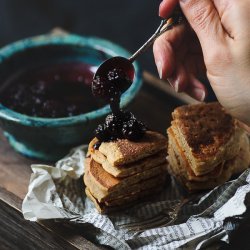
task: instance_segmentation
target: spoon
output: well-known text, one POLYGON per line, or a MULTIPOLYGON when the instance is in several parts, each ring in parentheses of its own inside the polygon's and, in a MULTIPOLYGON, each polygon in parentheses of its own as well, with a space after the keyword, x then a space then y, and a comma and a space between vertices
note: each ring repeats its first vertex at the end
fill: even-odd
POLYGON ((159 26, 153 35, 128 59, 124 57, 118 56, 108 59, 101 64, 98 68, 94 76, 94 78, 99 77, 106 76, 110 70, 114 70, 113 69, 118 67, 124 72, 125 72, 128 77, 131 81, 131 83, 133 82, 135 74, 135 70, 133 64, 133 63, 137 58, 140 55, 146 51, 153 43, 156 39, 157 38, 165 32, 172 29, 174 26, 179 24, 183 21, 184 17, 181 11, 177 10, 175 10, 171 18, 162 20, 159 26))

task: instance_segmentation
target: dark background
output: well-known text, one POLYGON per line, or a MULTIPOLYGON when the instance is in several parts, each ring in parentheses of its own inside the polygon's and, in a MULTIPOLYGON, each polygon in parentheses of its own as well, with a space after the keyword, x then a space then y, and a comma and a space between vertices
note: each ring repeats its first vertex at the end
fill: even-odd
MULTIPOLYGON (((132 53, 138 49, 151 35, 160 23, 160 19, 158 16, 158 8, 161 0, 119 0, 28 0, 0 0, 0 45, 1 47, 11 42, 24 38, 48 32, 55 27, 60 27, 70 32, 82 35, 101 37, 112 41, 124 47, 132 53)), ((157 74, 151 49, 139 58, 142 68, 157 74)))

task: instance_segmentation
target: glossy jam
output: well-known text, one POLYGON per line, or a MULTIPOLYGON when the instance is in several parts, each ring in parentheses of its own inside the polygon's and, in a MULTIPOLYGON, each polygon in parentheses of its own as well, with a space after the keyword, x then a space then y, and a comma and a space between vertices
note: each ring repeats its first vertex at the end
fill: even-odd
POLYGON ((81 62, 76 62, 74 63, 64 63, 53 65, 49 65, 20 72, 7 80, 7 81, 1 85, 5 87, 0 91, 0 102, 5 106, 17 112, 31 116, 39 117, 54 118, 67 117, 81 114, 92 111, 105 105, 103 101, 93 98, 91 89, 91 85, 94 74, 95 67, 81 62))
POLYGON ((135 116, 130 112, 125 112, 120 109, 120 98, 122 94, 130 87, 132 83, 131 79, 127 73, 119 66, 112 68, 112 69, 101 74, 96 74, 93 80, 92 85, 92 91, 94 96, 101 99, 108 101, 111 107, 112 113, 105 118, 105 123, 99 125, 95 131, 95 135, 99 141, 95 146, 96 150, 100 146, 100 142, 108 141, 112 141, 117 139, 121 139, 138 140, 144 135, 146 130, 146 126, 142 122, 137 120, 135 116))

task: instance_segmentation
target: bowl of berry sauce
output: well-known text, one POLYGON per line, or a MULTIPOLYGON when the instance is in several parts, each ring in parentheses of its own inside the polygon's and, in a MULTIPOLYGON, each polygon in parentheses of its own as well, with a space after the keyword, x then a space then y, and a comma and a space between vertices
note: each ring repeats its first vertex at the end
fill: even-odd
MULTIPOLYGON (((104 61, 111 57, 118 56, 129 58, 130 54, 123 48, 109 41, 92 37, 85 37, 69 34, 57 35, 49 34, 25 39, 8 45, 0 50, 0 123, 5 135, 15 150, 29 157, 50 161, 57 160, 68 152, 71 148, 81 144, 88 143, 93 136, 94 129, 101 123, 110 111, 109 106, 103 101, 93 97, 91 89, 92 80, 98 66, 104 61)), ((121 107, 127 106, 134 98, 140 89, 142 82, 141 72, 138 65, 134 63, 136 74, 133 84, 121 97, 121 107)))

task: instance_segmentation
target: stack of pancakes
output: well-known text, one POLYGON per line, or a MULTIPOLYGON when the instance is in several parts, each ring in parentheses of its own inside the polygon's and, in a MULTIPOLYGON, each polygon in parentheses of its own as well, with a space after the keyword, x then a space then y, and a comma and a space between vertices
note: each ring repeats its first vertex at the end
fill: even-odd
POLYGON ((240 173, 249 167, 250 163, 250 158, 249 139, 246 133, 237 126, 237 122, 221 107, 219 103, 210 103, 206 104, 188 105, 177 108, 172 114, 173 120, 170 127, 167 131, 169 140, 168 151, 169 172, 190 191, 193 191, 212 188, 229 180, 232 175, 240 173))
POLYGON ((151 195, 156 194, 163 188, 167 170, 166 163, 166 152, 167 140, 163 135, 151 131, 147 131, 143 138, 135 142, 124 139, 119 139, 115 141, 107 142, 102 142, 98 149, 95 148, 98 142, 96 138, 89 143, 88 157, 85 162, 85 167, 84 182, 86 186, 85 190, 87 195, 94 203, 99 212, 104 213, 119 210, 128 206, 141 199, 151 195))

